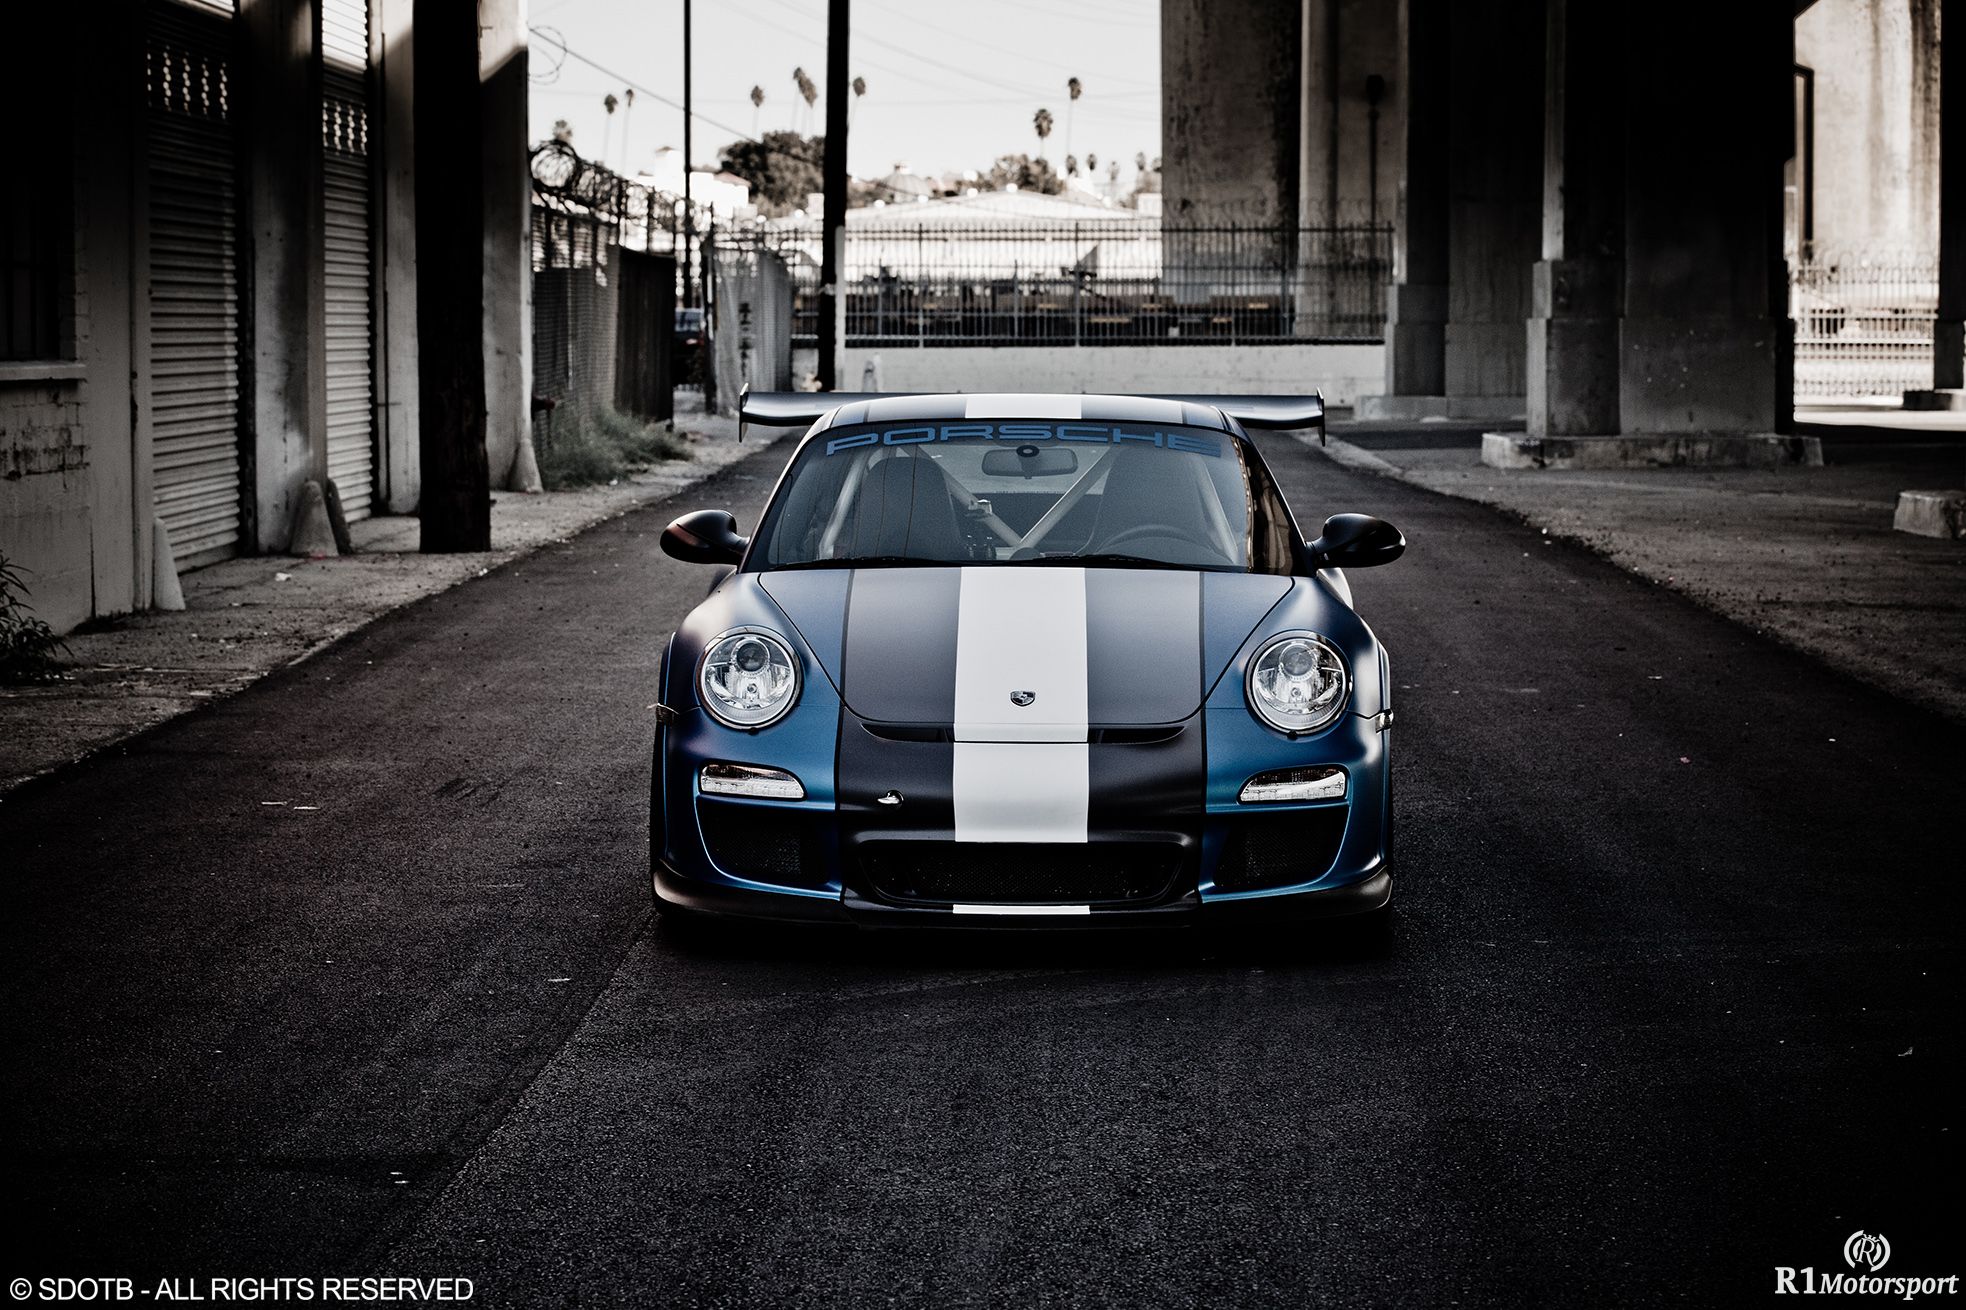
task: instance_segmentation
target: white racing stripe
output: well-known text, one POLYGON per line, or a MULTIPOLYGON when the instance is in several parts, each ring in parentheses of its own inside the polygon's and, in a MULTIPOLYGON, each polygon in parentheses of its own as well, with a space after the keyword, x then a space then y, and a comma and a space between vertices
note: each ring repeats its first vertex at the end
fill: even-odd
POLYGON ((956 660, 953 780, 954 832, 956 841, 1085 843, 1089 788, 1086 598, 1084 569, 982 568, 960 569, 956 660), (1030 703, 1017 705, 1012 693, 1030 693, 1030 703))
POLYGON ((967 397, 964 418, 1057 419, 1078 419, 1082 417, 1082 397, 1075 395, 980 394, 967 397))
POLYGON ((960 569, 954 705, 955 735, 957 742, 1085 742, 1088 717, 1086 573, 1082 568, 971 568, 960 569), (1021 691, 1034 697, 1028 705, 1017 705, 1012 696, 1021 691))
POLYGON ((1083 843, 1087 841, 1089 778, 1087 743, 956 742, 954 746, 953 780, 954 834, 958 842, 1014 842, 1083 843))
POLYGON ((951 909, 957 914, 982 915, 1041 915, 1090 916, 1090 905, 1042 905, 954 904, 951 909))

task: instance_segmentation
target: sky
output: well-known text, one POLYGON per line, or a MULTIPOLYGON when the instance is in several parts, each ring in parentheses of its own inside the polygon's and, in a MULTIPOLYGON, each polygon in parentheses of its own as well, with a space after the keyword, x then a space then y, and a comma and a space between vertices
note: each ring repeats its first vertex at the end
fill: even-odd
MULTIPOLYGON (((1070 154, 1122 160, 1122 182, 1131 181, 1135 152, 1159 155, 1159 0, 852 0, 851 74, 865 78, 869 91, 852 109, 848 167, 855 176, 879 178, 904 161, 919 175, 985 169, 1000 154, 1039 151, 1032 120, 1038 107, 1049 108, 1057 122, 1043 152, 1060 168, 1067 151, 1068 78, 1078 75, 1085 89, 1069 118, 1070 154)), ((682 113, 654 97, 682 102, 682 0, 531 0, 531 133, 534 141, 548 137, 557 118, 573 125, 575 149, 626 174, 644 169, 658 146, 682 146, 682 113), (620 99, 630 81, 640 88, 632 111, 624 103, 610 119, 602 101, 611 91, 620 99)), ((694 0, 693 23, 696 164, 714 166, 720 147, 741 135, 773 130, 824 131, 826 0, 694 0), (820 85, 820 100, 808 111, 791 75, 800 66, 820 85), (749 101, 754 84, 767 95, 759 111, 749 101)))

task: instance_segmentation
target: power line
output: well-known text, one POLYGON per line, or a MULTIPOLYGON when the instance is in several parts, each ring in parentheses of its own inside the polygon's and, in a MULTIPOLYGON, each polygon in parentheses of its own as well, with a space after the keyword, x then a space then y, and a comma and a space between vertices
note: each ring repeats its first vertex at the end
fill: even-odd
MULTIPOLYGON (((769 153, 818 167, 822 164, 809 153, 776 146, 744 131, 702 114, 687 110, 684 105, 600 64, 561 42, 560 47, 567 57, 575 60, 619 83, 674 109, 688 114, 694 120, 729 133, 741 140, 760 146, 769 153)), ((899 195, 911 194, 877 181, 862 179, 865 183, 899 195)), ((693 161, 684 159, 685 172, 693 171, 693 161)))

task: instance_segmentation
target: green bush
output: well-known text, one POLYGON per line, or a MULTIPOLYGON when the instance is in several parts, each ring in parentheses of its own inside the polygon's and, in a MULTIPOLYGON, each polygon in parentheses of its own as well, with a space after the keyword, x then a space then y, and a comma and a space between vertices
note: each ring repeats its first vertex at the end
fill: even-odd
POLYGON ((27 591, 21 569, 0 555, 0 684, 50 681, 61 677, 63 667, 58 653, 67 649, 44 621, 34 617, 26 599, 27 591))
POLYGON ((605 483, 634 470, 659 461, 691 458, 686 441, 658 426, 609 408, 602 408, 585 424, 556 425, 548 438, 538 444, 537 455, 543 484, 551 491, 605 483))

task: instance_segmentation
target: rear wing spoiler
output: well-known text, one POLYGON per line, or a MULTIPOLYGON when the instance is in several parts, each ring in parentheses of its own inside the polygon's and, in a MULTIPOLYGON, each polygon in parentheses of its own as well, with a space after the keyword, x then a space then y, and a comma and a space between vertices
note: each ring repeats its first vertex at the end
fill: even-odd
MULTIPOLYGON (((1247 428, 1277 430, 1316 428, 1322 445, 1325 438, 1325 417, 1321 394, 1314 392, 1304 394, 1246 395, 1156 394, 1144 397, 1214 408, 1247 428)), ((740 425, 751 423, 774 427, 804 426, 813 423, 832 410, 849 404, 917 393, 813 392, 752 392, 746 389, 740 401, 740 425)))

